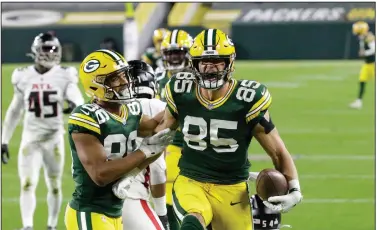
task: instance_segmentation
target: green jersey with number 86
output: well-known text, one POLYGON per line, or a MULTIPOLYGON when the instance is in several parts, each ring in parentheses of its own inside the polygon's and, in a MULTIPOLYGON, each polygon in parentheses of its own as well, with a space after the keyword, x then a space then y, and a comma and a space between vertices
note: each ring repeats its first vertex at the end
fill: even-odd
POLYGON ((130 153, 135 151, 137 147, 136 141, 137 135, 137 131, 140 121, 142 112, 140 103, 136 101, 122 106, 120 117, 108 112, 96 104, 84 104, 74 109, 69 118, 68 124, 69 138, 72 160, 72 174, 75 184, 75 190, 70 205, 73 209, 83 212, 94 212, 103 214, 112 217, 120 217, 122 213, 123 200, 117 198, 112 191, 112 187, 115 181, 103 187, 101 187, 94 183, 83 166, 78 156, 74 142, 72 138, 72 133, 83 133, 95 136, 102 144, 107 155, 107 159, 110 160, 124 157, 126 153, 130 153))
POLYGON ((207 100, 200 92, 200 86, 196 84, 193 74, 184 72, 181 72, 172 77, 166 86, 166 99, 168 107, 173 116, 178 120, 184 136, 184 145, 181 158, 179 162, 180 174, 198 181, 203 182, 222 184, 233 184, 247 180, 250 164, 248 160, 248 150, 252 137, 252 130, 270 106, 272 98, 266 87, 258 82, 249 80, 237 80, 232 78, 229 82, 229 87, 225 96, 214 101, 207 100))

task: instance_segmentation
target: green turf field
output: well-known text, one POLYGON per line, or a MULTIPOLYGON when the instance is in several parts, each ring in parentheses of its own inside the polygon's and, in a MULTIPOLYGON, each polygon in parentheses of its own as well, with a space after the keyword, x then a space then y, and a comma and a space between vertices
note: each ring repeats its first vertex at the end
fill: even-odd
MULTIPOLYGON (((332 230, 336 229, 349 230, 369 230, 374 229, 375 208, 374 203, 375 174, 374 170, 375 138, 375 100, 374 81, 367 86, 363 109, 359 111, 349 109, 348 104, 357 96, 357 78, 362 61, 327 61, 313 62, 309 61, 289 62, 243 62, 237 61, 235 76, 240 78, 257 80, 267 85, 273 98, 271 113, 273 119, 290 152, 294 155, 299 172, 304 199, 302 203, 287 214, 283 214, 283 223, 292 225, 293 229, 304 230, 332 230)), ((22 126, 20 123, 10 143, 11 160, 9 165, 3 166, 2 175, 2 225, 4 230, 11 230, 21 227, 21 222, 19 208, 19 183, 17 171, 17 155, 22 126)), ((37 207, 34 221, 36 230, 45 229, 47 221, 46 189, 42 173, 37 191, 37 207)), ((11 100, 12 92, 10 77, 12 71, 17 65, 3 65, 2 72, 2 119, 11 100)), ((70 176, 70 168, 71 160, 67 150, 63 184, 64 201, 59 222, 59 229, 64 229, 63 217, 65 206, 73 191, 73 182, 70 176)), ((253 142, 250 148, 250 156, 252 160, 252 171, 261 170, 272 165, 257 143, 253 142)))

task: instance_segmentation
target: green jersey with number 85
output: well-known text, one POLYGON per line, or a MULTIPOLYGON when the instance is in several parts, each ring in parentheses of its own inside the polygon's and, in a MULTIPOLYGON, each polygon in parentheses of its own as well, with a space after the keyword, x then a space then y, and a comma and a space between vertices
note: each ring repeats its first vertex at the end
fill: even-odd
POLYGON ((258 82, 249 80, 241 80, 231 79, 229 83, 229 87, 225 96, 214 101, 209 101, 201 94, 199 85, 195 84, 195 78, 191 73, 181 72, 172 77, 166 86, 166 99, 168 107, 173 116, 178 120, 184 136, 184 145, 181 158, 179 162, 180 174, 198 181, 203 182, 222 184, 233 184, 247 180, 250 164, 248 160, 248 150, 252 137, 252 130, 270 106, 272 98, 266 87, 258 82))
POLYGON ((142 112, 140 103, 135 101, 122 106, 122 111, 120 117, 108 112, 96 104, 84 104, 74 109, 69 118, 68 124, 69 138, 72 160, 72 174, 75 184, 75 190, 73 194, 73 198, 70 202, 70 206, 77 211, 86 212, 94 212, 103 214, 112 217, 120 217, 122 213, 123 200, 117 198, 112 191, 112 186, 115 182, 109 184, 103 187, 96 185, 92 180, 79 159, 74 142, 72 138, 72 133, 83 133, 95 136, 102 144, 107 155, 107 159, 110 160, 124 157, 126 153, 130 153, 135 151, 137 147, 136 141, 137 135, 137 131, 140 121, 142 112))

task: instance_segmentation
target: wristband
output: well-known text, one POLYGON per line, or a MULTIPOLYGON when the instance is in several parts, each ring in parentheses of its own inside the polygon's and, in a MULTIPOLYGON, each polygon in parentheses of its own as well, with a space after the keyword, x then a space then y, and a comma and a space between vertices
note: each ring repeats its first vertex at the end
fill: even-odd
POLYGON ((154 207, 155 211, 158 216, 162 216, 167 215, 166 200, 166 196, 161 197, 157 198, 152 197, 153 203, 154 203, 154 207))

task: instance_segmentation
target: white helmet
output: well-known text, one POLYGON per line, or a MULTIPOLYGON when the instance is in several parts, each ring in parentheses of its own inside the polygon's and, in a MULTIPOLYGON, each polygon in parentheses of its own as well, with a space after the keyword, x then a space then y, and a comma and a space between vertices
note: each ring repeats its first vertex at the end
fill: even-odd
POLYGON ((32 46, 31 45, 32 56, 35 62, 36 63, 46 68, 51 68, 56 65, 57 65, 61 62, 62 52, 62 48, 60 43, 57 37, 56 37, 50 33, 42 33, 38 35, 37 35, 34 40, 32 46))

